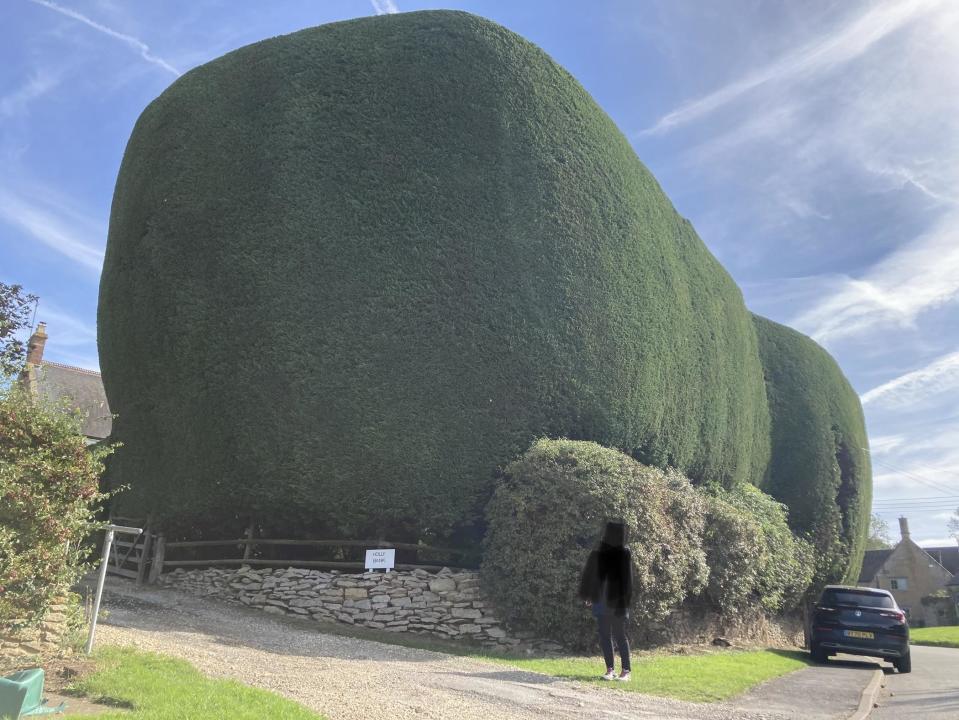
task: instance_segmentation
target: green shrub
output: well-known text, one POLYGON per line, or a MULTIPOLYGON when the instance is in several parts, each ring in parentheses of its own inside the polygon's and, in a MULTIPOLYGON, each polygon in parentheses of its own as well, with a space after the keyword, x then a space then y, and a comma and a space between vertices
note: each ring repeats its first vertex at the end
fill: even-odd
POLYGON ((791 609, 802 600, 811 583, 815 564, 812 547, 804 539, 794 536, 788 525, 786 507, 753 486, 744 485, 730 492, 712 486, 703 491, 707 507, 706 527, 703 538, 710 574, 705 594, 718 610, 733 612, 748 605, 761 605, 768 613, 791 609))
POLYGON ((580 574, 589 552, 596 547, 605 520, 622 518, 629 530, 629 545, 634 561, 633 623, 639 625, 663 618, 689 594, 699 592, 705 584, 707 571, 699 537, 703 533, 704 503, 687 481, 676 473, 643 466, 620 452, 588 442, 543 439, 536 442, 522 457, 509 465, 486 510, 489 524, 481 573, 484 589, 510 624, 568 644, 585 645, 594 634, 594 620, 577 596, 580 574))
POLYGON ((709 569, 708 583, 704 594, 718 610, 734 611, 756 601, 756 593, 763 554, 761 539, 762 531, 758 522, 722 497, 721 491, 704 493, 706 504, 706 518, 703 536, 703 543, 709 569))
POLYGON ((40 620, 53 599, 66 591, 78 575, 85 549, 80 546, 93 527, 93 512, 104 497, 97 488, 103 458, 110 452, 109 448, 86 449, 79 418, 60 407, 33 400, 17 385, 0 390, 0 626, 32 624, 40 620))
POLYGON ((331 24, 249 45, 184 74, 142 113, 127 146, 117 182, 100 291, 98 326, 103 378, 122 443, 110 473, 132 490, 117 500, 124 512, 178 526, 232 524, 238 533, 248 516, 291 533, 384 534, 390 539, 448 536, 457 528, 478 528, 495 473, 539 437, 574 437, 626 449, 645 464, 676 467, 690 478, 731 486, 760 477, 768 460, 768 413, 754 328, 737 286, 668 199, 621 132, 575 79, 534 45, 492 22, 460 12, 416 12, 331 24))
POLYGON ((815 584, 817 588, 829 582, 856 582, 859 573, 869 525, 872 490, 867 436, 859 398, 834 360, 811 339, 791 329, 754 315, 759 338, 771 418, 772 456, 760 488, 789 507, 789 524, 795 532, 808 536, 815 549, 815 584))

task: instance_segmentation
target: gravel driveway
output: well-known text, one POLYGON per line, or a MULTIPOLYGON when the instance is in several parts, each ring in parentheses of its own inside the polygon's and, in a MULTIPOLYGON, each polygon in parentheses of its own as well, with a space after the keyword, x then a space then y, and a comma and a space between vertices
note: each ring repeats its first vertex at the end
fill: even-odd
POLYGON ((745 712, 728 706, 692 704, 619 691, 607 690, 480 661, 342 636, 323 634, 306 623, 272 617, 262 612, 180 593, 172 590, 135 588, 130 582, 110 581, 104 603, 109 615, 98 627, 97 644, 127 645, 184 658, 210 676, 231 678, 282 694, 334 720, 402 720, 413 718, 480 720, 557 718, 583 720, 653 718, 700 720, 784 720, 788 715, 745 712))

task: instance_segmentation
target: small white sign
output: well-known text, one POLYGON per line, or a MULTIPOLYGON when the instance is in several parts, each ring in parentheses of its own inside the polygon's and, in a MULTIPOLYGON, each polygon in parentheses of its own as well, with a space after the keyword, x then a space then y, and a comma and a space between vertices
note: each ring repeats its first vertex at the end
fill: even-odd
POLYGON ((382 569, 388 571, 395 567, 395 549, 368 549, 366 552, 365 566, 367 570, 373 570, 382 569))

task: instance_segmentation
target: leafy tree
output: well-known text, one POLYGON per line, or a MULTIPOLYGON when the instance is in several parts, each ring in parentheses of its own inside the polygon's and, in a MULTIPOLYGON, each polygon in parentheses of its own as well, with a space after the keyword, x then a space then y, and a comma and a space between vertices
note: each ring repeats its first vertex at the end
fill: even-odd
POLYGON ((81 542, 95 527, 93 515, 104 496, 97 487, 104 457, 112 451, 106 446, 86 447, 79 416, 67 408, 34 398, 15 383, 0 390, 0 626, 23 626, 39 621, 53 598, 68 588, 80 573, 85 552, 81 542))
POLYGON ((37 300, 35 295, 23 292, 22 286, 15 284, 10 286, 0 281, 0 376, 9 376, 19 371, 24 359, 26 349, 23 342, 16 337, 16 333, 29 325, 30 310, 37 300))
POLYGON ((869 532, 866 543, 866 550, 888 549, 894 546, 893 545, 888 525, 889 524, 879 516, 873 513, 870 518, 869 532))

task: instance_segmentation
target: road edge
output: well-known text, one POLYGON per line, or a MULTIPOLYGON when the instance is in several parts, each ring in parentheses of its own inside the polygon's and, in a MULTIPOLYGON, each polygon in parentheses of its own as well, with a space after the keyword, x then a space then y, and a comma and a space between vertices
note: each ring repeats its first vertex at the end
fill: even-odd
POLYGON ((874 672, 872 678, 862 691, 858 708, 847 720, 865 720, 871 713, 874 708, 876 699, 883 685, 885 674, 881 669, 877 668, 874 672))

